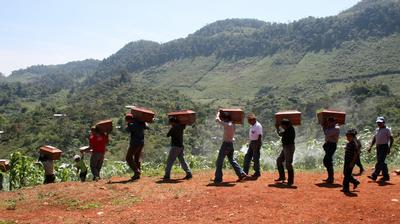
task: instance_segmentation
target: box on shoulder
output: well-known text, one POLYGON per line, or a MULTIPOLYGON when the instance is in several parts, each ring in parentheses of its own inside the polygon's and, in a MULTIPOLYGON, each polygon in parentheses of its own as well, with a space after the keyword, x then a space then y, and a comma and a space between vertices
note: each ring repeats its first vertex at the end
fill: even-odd
POLYGON ((327 119, 331 117, 335 118, 337 124, 341 125, 345 124, 346 114, 347 113, 343 111, 329 110, 324 110, 322 111, 317 113, 317 117, 319 124, 324 125, 322 124, 326 123, 327 119))
POLYGON ((243 110, 241 109, 223 108, 225 109, 220 109, 220 113, 228 113, 230 117, 232 122, 236 124, 243 124, 244 114, 243 110))
POLYGON ((143 107, 139 107, 135 106, 133 107, 131 107, 131 113, 133 116, 133 118, 137 119, 143 122, 152 123, 154 119, 155 113, 151 110, 143 107))
POLYGON ((296 126, 301 125, 301 112, 294 110, 292 111, 283 111, 275 113, 275 121, 278 125, 283 119, 288 119, 292 124, 296 126))
POLYGON ((55 147, 47 145, 45 145, 40 147, 40 153, 48 156, 52 160, 59 160, 61 156, 62 152, 61 150, 55 147))
POLYGON ((168 113, 168 118, 172 117, 176 117, 177 121, 178 119, 179 124, 187 125, 191 125, 195 123, 196 121, 196 112, 191 110, 178 110, 180 111, 176 111, 168 113))
POLYGON ((111 133, 113 129, 113 124, 112 120, 108 119, 107 120, 103 120, 96 123, 96 125, 95 125, 98 130, 102 133, 111 133))

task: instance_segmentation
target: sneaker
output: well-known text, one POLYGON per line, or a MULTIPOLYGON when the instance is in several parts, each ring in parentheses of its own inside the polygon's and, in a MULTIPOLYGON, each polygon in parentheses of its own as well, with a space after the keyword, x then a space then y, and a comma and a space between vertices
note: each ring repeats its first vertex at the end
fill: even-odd
POLYGON ((131 177, 131 179, 132 181, 140 179, 140 175, 135 175, 131 177))
POLYGON ((326 178, 328 179, 324 179, 323 181, 328 184, 333 184, 334 183, 334 179, 332 178, 326 178))
POLYGON ((222 182, 222 180, 214 179, 213 183, 214 181, 214 184, 221 184, 222 182))
MULTIPOLYGON (((165 176, 161 179, 166 180, 170 180, 170 177, 169 176, 165 176)), ((133 177, 132 176, 132 178, 133 178, 133 177)))
POLYGON ((256 179, 262 175, 258 173, 254 173, 251 177, 253 178, 257 178, 256 179))
POLYGON ((383 182, 390 181, 390 177, 383 177, 379 179, 379 182, 383 182))
POLYGON ((378 180, 377 179, 377 177, 372 175, 366 177, 368 177, 368 178, 374 181, 378 180))
POLYGON ((359 181, 355 182, 353 185, 353 189, 356 189, 360 183, 359 181))
POLYGON ((288 186, 290 187, 295 183, 291 181, 289 182, 288 180, 287 185, 288 186))
POLYGON ((192 179, 193 175, 192 177, 192 173, 187 173, 185 177, 183 178, 186 180, 192 179))
POLYGON ((240 176, 239 177, 236 182, 241 182, 242 180, 246 180, 247 177, 249 177, 245 174, 243 174, 240 176))
POLYGON ((280 178, 273 180, 276 182, 284 182, 286 179, 283 177, 278 177, 280 178))
POLYGON ((346 193, 350 193, 350 190, 348 189, 342 189, 341 192, 346 193))

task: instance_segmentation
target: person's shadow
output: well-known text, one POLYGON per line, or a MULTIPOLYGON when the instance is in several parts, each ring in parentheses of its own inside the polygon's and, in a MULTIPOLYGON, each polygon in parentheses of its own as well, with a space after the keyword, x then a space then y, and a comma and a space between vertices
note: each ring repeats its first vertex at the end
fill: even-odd
POLYGON ((205 186, 210 187, 232 187, 236 185, 234 182, 227 182, 215 183, 213 182, 208 184, 205 186))
POLYGON ((276 183, 272 184, 269 184, 268 187, 271 187, 285 189, 296 189, 299 187, 292 185, 290 186, 284 183, 276 183))
POLYGON ((315 184, 316 186, 326 188, 339 188, 343 186, 341 184, 333 183, 333 184, 322 182, 324 183, 319 183, 315 184))
POLYGON ((122 180, 114 181, 110 180, 106 183, 109 184, 125 184, 134 182, 136 182, 131 179, 127 179, 129 180, 122 180))

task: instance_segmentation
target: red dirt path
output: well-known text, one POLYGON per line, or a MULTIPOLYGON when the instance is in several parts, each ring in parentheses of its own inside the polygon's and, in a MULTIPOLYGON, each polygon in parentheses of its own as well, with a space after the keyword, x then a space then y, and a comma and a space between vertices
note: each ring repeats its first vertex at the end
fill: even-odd
MULTIPOLYGON (((400 223, 400 176, 392 175, 392 180, 386 186, 381 186, 377 183, 368 180, 365 175, 360 177, 361 184, 352 197, 343 194, 339 185, 330 187, 319 184, 326 174, 318 172, 306 172, 296 173, 295 180, 295 188, 282 188, 273 182, 276 173, 264 173, 262 177, 255 181, 249 181, 238 183, 234 182, 236 178, 231 171, 225 171, 224 181, 230 181, 226 185, 218 186, 213 186, 210 180, 213 175, 212 170, 200 173, 195 173, 194 179, 188 181, 178 180, 173 183, 162 183, 159 178, 145 177, 137 182, 120 183, 127 178, 111 178, 112 184, 105 181, 81 183, 77 182, 60 183, 23 189, 13 192, 0 192, 0 221, 14 221, 18 223, 216 223, 352 223, 400 223), (13 208, 14 201, 16 210, 8 210, 13 208)), ((342 175, 337 174, 337 183, 341 182, 342 175)))

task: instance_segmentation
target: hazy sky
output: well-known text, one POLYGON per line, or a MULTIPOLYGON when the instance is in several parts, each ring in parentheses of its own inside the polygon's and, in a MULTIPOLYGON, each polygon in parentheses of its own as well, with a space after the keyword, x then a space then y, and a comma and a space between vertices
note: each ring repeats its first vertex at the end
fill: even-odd
POLYGON ((227 18, 253 18, 265 21, 276 22, 289 22, 309 16, 320 17, 334 15, 356 4, 358 0, 243 0, 200 0, 196 1, 184 0, 82 0, 0 0, 0 72, 7 75, 14 70, 37 64, 57 64, 90 58, 101 59, 108 57, 129 42, 142 39, 164 42, 183 37, 210 23, 227 18))

